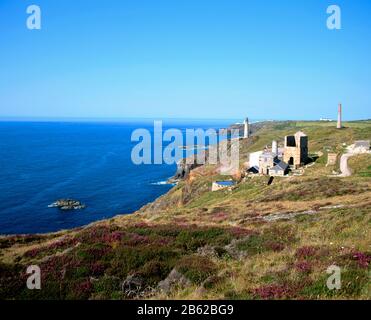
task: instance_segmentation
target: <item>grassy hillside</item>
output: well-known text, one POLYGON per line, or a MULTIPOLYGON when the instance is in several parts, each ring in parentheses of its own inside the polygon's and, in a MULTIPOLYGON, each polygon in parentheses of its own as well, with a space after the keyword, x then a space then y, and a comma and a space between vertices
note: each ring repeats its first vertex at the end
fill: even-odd
POLYGON ((306 168, 303 175, 275 179, 271 185, 267 185, 267 177, 248 177, 238 181, 237 187, 231 192, 226 191, 210 192, 211 183, 220 178, 214 166, 206 166, 194 169, 187 180, 180 183, 166 194, 134 214, 96 223, 83 228, 47 235, 0 237, 0 299, 46 299, 133 299, 137 298, 216 299, 371 299, 369 278, 371 254, 370 217, 371 198, 370 185, 371 154, 352 157, 349 162, 353 175, 347 178, 333 177, 332 172, 338 170, 337 165, 326 167, 327 152, 334 151, 341 153, 347 145, 359 139, 371 139, 371 121, 347 122, 344 129, 336 130, 330 122, 268 122, 249 140, 241 140, 240 151, 241 168, 250 152, 260 150, 274 139, 282 143, 284 136, 302 129, 309 137, 309 151, 317 161, 306 168), (42 275, 42 290, 29 290, 25 288, 27 265, 39 264, 42 275), (331 292, 327 287, 327 269, 331 264, 341 268, 342 288, 331 292))

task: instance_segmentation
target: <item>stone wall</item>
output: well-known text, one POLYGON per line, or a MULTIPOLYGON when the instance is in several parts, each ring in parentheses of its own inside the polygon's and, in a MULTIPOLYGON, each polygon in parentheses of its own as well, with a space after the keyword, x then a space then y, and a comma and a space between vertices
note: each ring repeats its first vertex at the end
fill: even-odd
POLYGON ((336 165, 337 159, 337 153, 328 153, 327 163, 326 166, 332 165, 336 165))

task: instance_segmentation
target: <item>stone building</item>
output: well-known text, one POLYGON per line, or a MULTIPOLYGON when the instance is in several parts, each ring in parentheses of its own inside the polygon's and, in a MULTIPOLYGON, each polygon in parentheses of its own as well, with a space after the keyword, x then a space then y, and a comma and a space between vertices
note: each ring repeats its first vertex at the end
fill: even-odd
POLYGON ((297 168, 305 164, 308 158, 308 136, 300 131, 291 136, 286 136, 285 141, 283 161, 287 163, 295 168, 297 168))
POLYGON ((265 152, 260 155, 259 160, 259 173, 264 175, 279 176, 283 176, 287 174, 289 168, 288 164, 278 158, 277 155, 272 152, 265 152))
POLYGON ((271 152, 263 152, 259 157, 259 173, 261 174, 268 175, 269 173, 269 169, 273 168, 275 164, 275 162, 276 156, 271 152))

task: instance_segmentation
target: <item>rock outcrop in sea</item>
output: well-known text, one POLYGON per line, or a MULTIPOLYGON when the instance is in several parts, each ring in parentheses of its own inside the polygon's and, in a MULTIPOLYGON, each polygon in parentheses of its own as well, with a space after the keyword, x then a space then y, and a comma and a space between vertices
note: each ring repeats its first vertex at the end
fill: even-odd
POLYGON ((55 202, 49 205, 48 207, 51 208, 58 208, 62 210, 75 210, 82 209, 86 208, 86 205, 83 204, 79 201, 71 199, 60 199, 55 202))

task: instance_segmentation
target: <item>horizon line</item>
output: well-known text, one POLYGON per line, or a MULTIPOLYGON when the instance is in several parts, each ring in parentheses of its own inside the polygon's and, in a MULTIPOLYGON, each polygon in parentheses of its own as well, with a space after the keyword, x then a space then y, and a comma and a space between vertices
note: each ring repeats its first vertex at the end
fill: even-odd
MULTIPOLYGON (((67 117, 63 117, 31 116, 0 116, 0 122, 79 122, 77 121, 85 122, 122 122, 126 121, 129 122, 141 120, 148 121, 164 120, 183 121, 229 121, 238 123, 240 120, 242 124, 244 117, 238 118, 192 118, 170 117, 67 117)), ((326 120, 321 120, 321 118, 315 119, 293 119, 295 118, 287 119, 283 118, 277 119, 261 119, 249 117, 253 122, 270 121, 321 121, 326 122, 326 120)), ((371 118, 366 118, 362 119, 357 119, 343 120, 343 122, 360 121, 364 121, 371 120, 371 118)), ((336 119, 329 119, 329 122, 336 122, 336 119)))

